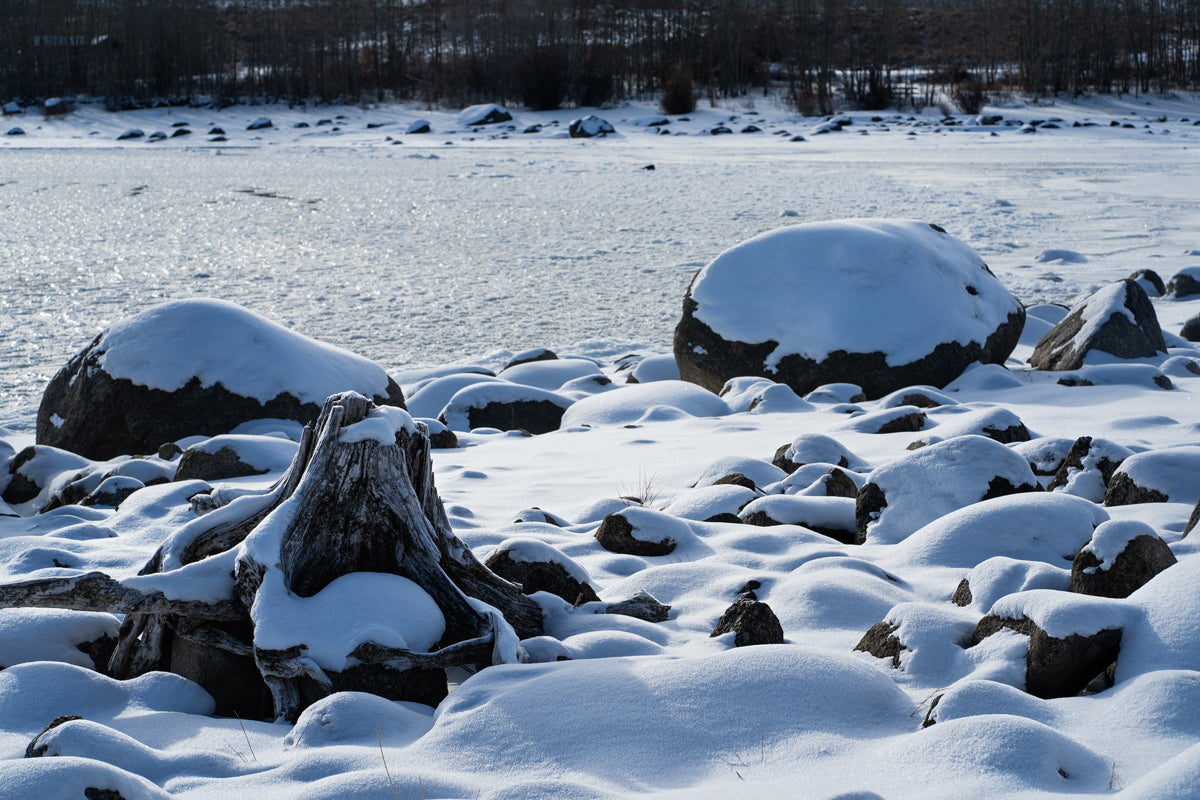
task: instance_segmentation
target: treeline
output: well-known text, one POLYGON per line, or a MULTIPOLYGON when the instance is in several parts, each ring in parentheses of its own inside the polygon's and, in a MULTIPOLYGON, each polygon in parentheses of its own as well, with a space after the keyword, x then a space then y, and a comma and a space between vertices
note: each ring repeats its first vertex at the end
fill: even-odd
POLYGON ((116 108, 151 100, 231 102, 244 99, 363 102, 409 99, 453 107, 486 100, 543 108, 592 105, 673 90, 723 97, 782 86, 803 113, 828 113, 839 101, 865 108, 927 103, 945 89, 968 107, 989 92, 1012 90, 1036 94, 1194 90, 1200 87, 1200 0, 923 0, 913 6, 893 0, 466 0, 0 0, 0 102, 82 95, 104 97, 116 108))

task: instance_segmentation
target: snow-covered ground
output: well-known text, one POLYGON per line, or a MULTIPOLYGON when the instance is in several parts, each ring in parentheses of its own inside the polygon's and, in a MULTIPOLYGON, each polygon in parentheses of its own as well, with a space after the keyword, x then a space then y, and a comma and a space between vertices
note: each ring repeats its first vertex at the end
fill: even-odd
MULTIPOLYGON (((5 119, 27 135, 0 138, 0 393, 0 464, 28 442, 45 380, 107 325, 163 301, 204 294, 240 303, 296 330, 382 363, 414 401, 453 360, 499 369, 513 352, 540 345, 598 360, 595 367, 538 362, 520 371, 525 384, 574 394, 565 429, 548 434, 460 433, 463 448, 434 451, 436 479, 456 533, 483 557, 507 539, 536 539, 576 562, 607 602, 644 590, 674 608, 664 624, 593 612, 544 597, 548 636, 525 643, 534 663, 491 667, 463 681, 437 709, 346 693, 315 704, 296 725, 209 718, 210 699, 183 678, 156 673, 122 684, 94 674, 71 644, 114 627, 114 619, 52 612, 0 611, 0 791, 0 798, 77 798, 90 786, 118 789, 126 798, 349 798, 886 797, 1194 797, 1200 766, 1199 534, 1181 536, 1200 489, 1150 460, 1142 479, 1171 489, 1170 502, 1103 507, 1082 475, 1061 491, 984 501, 867 545, 845 545, 805 528, 698 521, 744 504, 749 488, 705 485, 738 471, 778 498, 805 498, 820 475, 802 470, 788 478, 770 463, 777 449, 805 433, 833 437, 858 475, 904 475, 911 442, 968 433, 1004 409, 1026 424, 1034 443, 1007 447, 1033 461, 1089 435, 1140 453, 1200 444, 1199 378, 1182 359, 1094 365, 1072 375, 1094 384, 1067 386, 1025 364, 1048 322, 1033 315, 1007 369, 978 366, 953 383, 921 432, 874 434, 863 421, 896 405, 895 397, 848 407, 834 389, 804 403, 775 393, 747 412, 758 387, 720 399, 671 382, 670 339, 692 273, 732 245, 782 225, 848 217, 908 217, 937 223, 975 249, 1019 300, 1071 302, 1142 267, 1169 276, 1200 261, 1200 100, 1109 98, 1046 107, 988 108, 1009 121, 1058 120, 1057 128, 940 123, 940 115, 857 114, 838 132, 770 106, 703 109, 656 135, 652 105, 598 110, 618 131, 602 141, 565 138, 572 113, 516 114, 515 130, 463 128, 450 113, 398 108, 171 110, 108 115, 85 108, 65 120, 5 119), (991 606, 1021 610, 1057 634, 1116 624, 1125 631, 1113 687, 1094 695, 1043 700, 1024 693, 1024 636, 1002 632, 967 650, 959 645, 991 606), (1070 553, 1108 519, 1143 522, 1169 544, 1179 562, 1129 600, 1087 600, 1065 592, 1070 553), (614 555, 593 538, 603 516, 631 504, 621 496, 644 499, 643 525, 671 532, 680 546, 669 557, 614 555), (708 635, 749 580, 779 617, 787 644, 734 648, 731 635, 708 635), (888 619, 906 644, 898 663, 852 650, 871 626, 888 619), (82 715, 51 739, 56 758, 22 759, 27 745, 57 715, 82 715), (192 137, 116 141, 127 128, 169 132, 174 121, 194 123, 192 137), (633 349, 645 355, 632 387, 614 360, 633 349), (963 608, 949 600, 968 574, 976 602, 963 608), (618 382, 614 389, 576 382, 597 368, 618 382), (536 506, 567 524, 519 522, 536 506), (415 118, 430 120, 432 134, 404 134, 415 118), (204 142, 212 124, 225 129, 227 142, 204 142), (244 130, 263 115, 275 128, 244 130)), ((190 511, 170 484, 140 492, 119 511, 74 507, 35 517, 0 519, 0 583, 71 568, 131 576, 190 511)), ((1154 300, 1168 335, 1200 311, 1200 300, 1154 300)), ((973 477, 978 464, 935 475, 939 502, 973 477)), ((1200 359, 1200 351, 1169 335, 1172 356, 1200 359)))

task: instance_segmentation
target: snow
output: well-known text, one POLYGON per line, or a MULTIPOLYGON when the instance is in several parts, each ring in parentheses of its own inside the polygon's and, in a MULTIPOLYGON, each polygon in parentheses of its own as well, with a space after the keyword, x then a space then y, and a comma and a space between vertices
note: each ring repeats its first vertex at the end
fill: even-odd
POLYGON ((1112 567, 1116 559, 1125 549, 1129 542, 1140 536, 1157 536, 1154 530, 1146 523, 1135 520, 1112 520, 1098 526, 1091 540, 1082 550, 1096 556, 1100 563, 1089 570, 1106 570, 1112 567))
POLYGON ((445 620, 435 601, 411 580, 400 576, 380 573, 358 572, 338 577, 311 598, 293 595, 284 585, 281 570, 269 570, 250 613, 255 625, 255 646, 262 649, 283 650, 301 644, 307 656, 322 668, 340 672, 348 666, 348 655, 359 645, 367 641, 421 653, 428 651, 445 633, 445 620))
POLYGON ((412 418, 405 410, 392 406, 378 406, 372 408, 365 419, 342 428, 339 434, 339 441, 343 443, 355 443, 372 441, 381 446, 395 445, 397 436, 403 431, 413 435, 418 431, 412 418))
POLYGON ((303 337, 272 321, 223 300, 199 299, 166 303, 110 326, 104 334, 100 364, 109 375, 163 391, 177 391, 195 376, 205 388, 219 383, 232 392, 265 402, 287 391, 302 402, 321 404, 328 395, 352 388, 371 395, 387 396, 387 375, 382 369, 363 358, 336 347, 303 337))
POLYGON ((768 232, 730 248, 702 270, 691 287, 697 318, 726 340, 750 343, 777 342, 764 365, 773 371, 784 356, 795 354, 820 362, 836 351, 855 353, 883 352, 890 367, 904 365, 928 355, 939 342, 983 343, 1019 304, 989 273, 981 257, 962 242, 920 221, 876 219, 807 223, 768 232), (926 324, 932 314, 947 322, 935 328, 926 324), (948 320, 947 309, 967 309, 948 320))
MULTIPOLYGON (((873 123, 857 111, 844 132, 810 136, 825 120, 796 118, 773 103, 699 110, 657 137, 651 102, 603 110, 621 136, 585 141, 564 138, 567 115, 514 110, 514 126, 543 125, 542 133, 509 137, 508 125, 465 130, 450 112, 400 107, 160 109, 109 115, 85 105, 65 118, 21 121, 27 136, 0 138, 8 279, 0 291, 0 484, 12 457, 32 442, 36 407, 47 378, 112 322, 160 303, 214 294, 385 366, 405 388, 413 417, 433 417, 483 370, 498 374, 517 351, 549 346, 568 364, 516 369, 491 383, 553 385, 574 368, 587 372, 557 386, 581 424, 539 436, 463 434, 461 448, 434 452, 435 479, 455 532, 481 557, 516 537, 577 564, 608 603, 645 589, 673 610, 657 625, 537 595, 547 615, 546 635, 522 643, 502 624, 497 666, 457 681, 438 709, 345 692, 314 703, 295 725, 211 717, 213 702, 197 685, 160 671, 123 683, 95 674, 76 644, 118 621, 74 612, 0 611, 0 665, 17 652, 22 662, 0 672, 0 796, 78 799, 88 787, 114 788, 129 798, 379 798, 400 797, 795 797, 798 774, 810 796, 912 798, 1107 796, 1192 799, 1200 760, 1197 533, 1182 537, 1197 489, 1184 485, 1183 501, 1102 508, 1091 464, 1064 491, 941 504, 1000 463, 1052 463, 1081 435, 1132 458, 1137 477, 1165 489, 1195 473, 1185 451, 1200 445, 1194 405, 1200 378, 1186 368, 1200 351, 1169 336, 1200 309, 1200 298, 1153 300, 1173 352, 1140 364, 1092 366, 1072 374, 1096 385, 1069 387, 1024 365, 1037 337, 1084 297, 1145 265, 1169 280, 1200 253, 1195 174, 1200 105, 1183 96, 1056 99, 1054 107, 989 107, 1008 120, 1063 116, 1064 127, 1021 137, 1017 125, 941 127, 935 111, 873 123), (802 401, 768 382, 735 380, 723 398, 693 392, 672 375, 671 334, 691 275, 736 243, 798 222, 863 217, 936 221, 981 256, 1036 321, 1006 366, 977 366, 942 390, 922 432, 878 436, 854 422, 906 404, 901 396, 853 405, 855 386, 823 387, 802 401), (746 487, 693 485, 734 465, 763 472, 763 490, 800 501, 831 464, 815 462, 782 479, 769 463, 779 446, 820 435, 836 440, 856 468, 912 488, 911 518, 867 545, 843 545, 793 524, 767 528, 701 520, 739 510, 757 494, 746 487), (1060 634, 1119 624, 1123 634, 1114 687, 1093 695, 1041 701, 1022 692, 1028 637, 1001 631, 974 648, 960 647, 968 628, 992 608, 1031 614, 1060 634), (1080 599, 1068 593, 1070 559, 1082 544, 1105 550, 1144 525, 1168 542, 1179 561, 1125 600, 1080 599), (786 644, 742 649, 708 633, 750 580, 781 620, 786 644), (1010 413, 1027 424, 1034 442, 980 447, 978 457, 918 475, 910 461, 1010 413), (604 515, 624 512, 648 536, 680 539, 671 556, 644 558, 605 552, 592 536, 604 515), (869 627, 888 618, 901 626, 901 667, 852 649, 869 627), (182 116, 199 132, 219 123, 229 140, 115 141, 123 129, 164 130, 182 116), (61 714, 83 715, 44 737, 56 758, 23 759, 29 741, 61 714), (426 118, 437 135, 385 139, 426 118), (717 124, 739 131, 751 121, 767 134, 710 136, 717 124), (966 577, 975 602, 960 609, 949 598, 966 577), (562 524, 512 522, 537 506, 562 524), (246 125, 266 114, 275 127, 247 134, 246 125), (1137 121, 1138 130, 1108 129, 1108 119, 1137 121), (1036 260, 1051 249, 1088 259, 1036 260), (321 115, 339 126, 292 128, 321 115), (915 438, 947 440, 910 453, 915 438), (620 497, 646 494, 647 509, 620 497), (1067 128, 1090 117, 1100 128, 1067 128)), ((227 486, 234 503, 197 520, 187 498, 212 486, 194 481, 139 489, 118 509, 72 506, 0 519, 0 576, 6 582, 100 570, 130 584, 195 598, 228 595, 234 556, 179 568, 179 550, 195 528, 240 515, 262 500, 227 486), (169 575, 134 577, 161 545, 169 575)), ((263 640, 328 648, 319 658, 342 665, 355 640, 393 635, 411 645, 410 617, 379 601, 322 613, 274 585, 259 612, 278 611, 263 640)), ((169 477, 174 464, 151 459, 92 463, 58 455, 44 463, 46 479, 63 486, 79 473, 169 477)), ((244 547, 270 565, 288 504, 266 521, 244 547)), ((240 428, 237 435, 296 438, 295 424, 267 421, 240 428)), ((182 364, 226 332, 218 326, 174 354, 182 364)), ((405 601, 394 576, 356 595, 405 601)), ((365 440, 384 441, 395 426, 381 423, 365 440)), ((258 381, 262 358, 236 378, 258 381)))

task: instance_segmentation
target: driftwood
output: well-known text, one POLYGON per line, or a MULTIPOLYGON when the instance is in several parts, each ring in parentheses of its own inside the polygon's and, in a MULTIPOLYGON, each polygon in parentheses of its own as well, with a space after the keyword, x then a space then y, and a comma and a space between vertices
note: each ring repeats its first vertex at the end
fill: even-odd
POLYGON ((307 705, 336 690, 352 689, 436 704, 446 692, 445 667, 477 668, 515 657, 517 639, 541 634, 541 606, 484 567, 452 532, 434 484, 427 431, 398 410, 376 408, 363 396, 348 392, 327 399, 315 429, 306 429, 292 464, 282 478, 265 492, 238 496, 216 492, 191 500, 198 517, 164 544, 136 578, 121 582, 98 573, 0 586, 0 607, 33 606, 107 611, 126 615, 107 672, 123 680, 156 669, 169 669, 196 680, 218 699, 218 713, 264 714, 294 720, 307 705), (430 652, 413 652, 368 641, 355 647, 341 673, 321 666, 308 655, 305 641, 279 650, 255 644, 256 629, 270 622, 250 615, 269 575, 277 570, 290 595, 311 598, 340 576, 364 572, 397 574, 412 581, 431 597, 445 617, 445 633, 430 652), (180 570, 232 564, 228 598, 181 599, 150 587, 166 584, 180 570))

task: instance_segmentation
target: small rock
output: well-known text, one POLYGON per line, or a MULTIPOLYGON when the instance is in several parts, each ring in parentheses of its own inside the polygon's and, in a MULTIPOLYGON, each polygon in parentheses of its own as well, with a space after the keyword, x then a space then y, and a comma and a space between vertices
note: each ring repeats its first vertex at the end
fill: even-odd
POLYGON ((735 647, 765 644, 780 644, 784 643, 782 626, 774 612, 766 603, 743 597, 730 606, 723 614, 710 635, 714 637, 729 633, 735 633, 734 643, 735 647))

